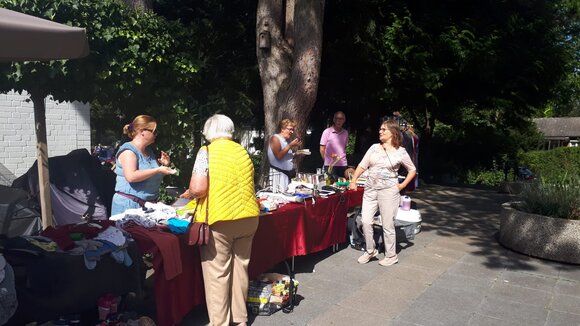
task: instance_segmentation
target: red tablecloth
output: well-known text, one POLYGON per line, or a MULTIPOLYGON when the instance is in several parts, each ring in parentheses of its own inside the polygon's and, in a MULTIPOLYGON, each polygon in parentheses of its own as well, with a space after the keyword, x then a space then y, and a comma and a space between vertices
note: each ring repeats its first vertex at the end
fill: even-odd
POLYGON ((153 254, 154 287, 157 316, 157 324, 161 326, 178 324, 183 318, 194 307, 201 304, 205 304, 204 287, 200 261, 200 256, 198 248, 189 246, 185 243, 185 237, 179 237, 171 233, 163 231, 159 228, 147 229, 140 226, 132 226, 124 228, 133 236, 142 252, 153 254))
POLYGON ((250 279, 266 271, 282 261, 290 257, 304 255, 322 250, 336 244, 346 241, 347 212, 349 205, 349 199, 354 192, 347 192, 341 195, 335 195, 323 199, 319 199, 313 204, 312 200, 308 200, 304 203, 289 203, 271 214, 260 217, 259 227, 253 239, 252 256, 249 267, 250 279))
MULTIPOLYGON (((251 279, 290 257, 304 255, 322 250, 336 244, 346 241, 347 208, 360 205, 363 191, 358 191, 347 191, 343 194, 317 199, 314 205, 311 200, 307 200, 305 204, 290 203, 271 213, 261 216, 258 229, 254 237, 249 272, 251 279)), ((141 227, 136 226, 127 228, 144 252, 153 254, 153 264, 155 280, 154 284, 157 309, 157 323, 161 326, 177 325, 187 313, 197 305, 205 303, 203 282, 198 248, 187 246, 182 238, 169 233, 160 234, 158 230, 147 230, 141 227), (181 266, 176 259, 181 256, 181 266), (164 240, 173 244, 164 244, 164 240)))

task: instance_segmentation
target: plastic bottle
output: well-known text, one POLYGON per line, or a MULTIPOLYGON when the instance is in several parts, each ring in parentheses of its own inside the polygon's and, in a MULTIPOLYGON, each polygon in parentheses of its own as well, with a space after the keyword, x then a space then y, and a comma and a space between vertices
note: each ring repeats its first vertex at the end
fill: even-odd
POLYGON ((401 205, 401 209, 407 211, 409 211, 411 208, 411 198, 408 196, 402 196, 401 205))

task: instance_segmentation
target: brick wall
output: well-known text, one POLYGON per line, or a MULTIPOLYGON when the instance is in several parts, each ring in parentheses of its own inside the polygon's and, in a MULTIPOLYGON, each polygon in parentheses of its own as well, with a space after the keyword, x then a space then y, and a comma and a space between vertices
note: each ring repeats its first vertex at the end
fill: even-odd
MULTIPOLYGON (((0 153, 0 184, 9 185, 11 180, 24 174, 36 160, 36 137, 34 127, 34 116, 33 105, 28 93, 10 92, 6 94, 0 94, 0 153)), ((64 155, 75 149, 84 148, 90 151, 90 105, 78 102, 56 102, 49 96, 46 101, 46 122, 48 151, 49 157, 64 155)))

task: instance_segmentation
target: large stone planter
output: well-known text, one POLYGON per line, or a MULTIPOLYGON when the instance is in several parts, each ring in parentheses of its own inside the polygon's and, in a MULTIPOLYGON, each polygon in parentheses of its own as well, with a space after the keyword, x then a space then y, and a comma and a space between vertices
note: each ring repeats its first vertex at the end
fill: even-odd
POLYGON ((499 240, 502 245, 515 251, 535 257, 557 261, 576 264, 580 264, 580 221, 554 218, 523 212, 512 207, 512 203, 503 203, 502 208, 500 222, 500 235, 499 240))

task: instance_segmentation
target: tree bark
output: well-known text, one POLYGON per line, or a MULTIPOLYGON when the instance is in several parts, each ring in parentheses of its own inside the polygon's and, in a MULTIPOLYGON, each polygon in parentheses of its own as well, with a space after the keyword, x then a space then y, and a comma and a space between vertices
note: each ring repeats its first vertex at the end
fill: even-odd
POLYGON ((270 136, 276 133, 278 122, 285 118, 291 118, 297 121, 296 132, 297 137, 304 139, 308 118, 315 103, 318 90, 321 63, 323 22, 325 0, 259 0, 257 11, 256 38, 257 60, 262 83, 265 121, 265 138, 260 181, 263 186, 267 180, 268 162, 266 155, 270 136), (269 35, 270 39, 270 48, 260 48, 260 34, 269 35))

